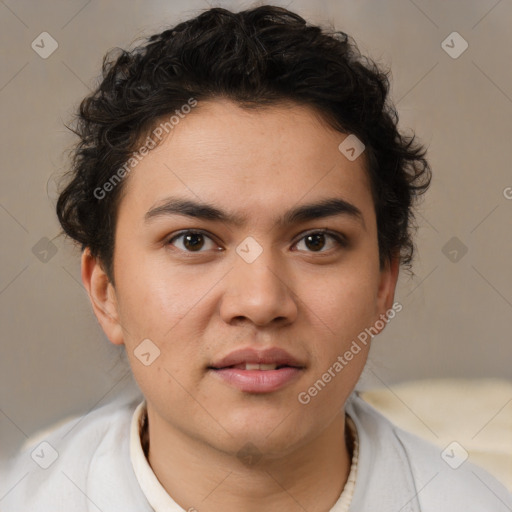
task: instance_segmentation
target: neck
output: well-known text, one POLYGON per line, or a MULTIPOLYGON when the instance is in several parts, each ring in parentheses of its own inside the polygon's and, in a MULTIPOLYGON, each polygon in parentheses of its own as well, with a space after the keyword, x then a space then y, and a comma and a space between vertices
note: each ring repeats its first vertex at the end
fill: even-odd
POLYGON ((247 512, 274 511, 327 512, 335 505, 347 480, 350 468, 351 456, 345 433, 346 426, 344 411, 337 415, 333 420, 316 438, 283 456, 265 456, 242 459, 221 451, 202 440, 193 438, 165 423, 149 407, 148 411, 149 425, 148 433, 150 438, 148 460, 156 476, 169 495, 185 510, 207 512, 222 510, 228 512, 243 510, 247 512))

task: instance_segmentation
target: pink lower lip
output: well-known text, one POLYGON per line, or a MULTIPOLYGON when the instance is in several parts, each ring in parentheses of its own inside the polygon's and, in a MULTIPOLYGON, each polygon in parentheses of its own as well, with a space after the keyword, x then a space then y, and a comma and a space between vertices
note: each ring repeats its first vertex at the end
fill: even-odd
POLYGON ((232 368, 212 369, 212 371, 225 381, 244 392, 257 393, 266 393, 275 391, 283 387, 297 377, 301 373, 301 368, 287 367, 274 370, 245 370, 232 368))

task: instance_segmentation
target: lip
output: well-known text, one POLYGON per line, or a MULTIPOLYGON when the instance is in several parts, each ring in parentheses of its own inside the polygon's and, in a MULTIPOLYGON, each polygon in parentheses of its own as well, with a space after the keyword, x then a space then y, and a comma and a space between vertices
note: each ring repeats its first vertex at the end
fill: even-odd
POLYGON ((297 378, 302 374, 303 369, 294 367, 282 367, 284 368, 273 370, 246 370, 230 368, 218 369, 209 370, 224 381, 244 392, 251 393, 268 393, 276 391, 282 388, 297 378))
POLYGON ((230 366, 238 365, 243 363, 260 364, 270 364, 283 365, 298 368, 305 368, 304 364, 283 349, 276 347, 272 347, 264 350, 257 350, 253 348, 244 348, 233 351, 226 356, 210 365, 209 368, 214 369, 223 369, 230 366))
POLYGON ((282 388, 299 377, 305 369, 305 365, 283 349, 274 347, 263 350, 256 350, 252 348, 240 349, 232 352, 209 367, 210 372, 230 385, 242 391, 250 393, 268 393, 276 391, 282 388), (256 364, 273 364, 284 367, 272 370, 249 370, 232 367, 243 363, 256 364))

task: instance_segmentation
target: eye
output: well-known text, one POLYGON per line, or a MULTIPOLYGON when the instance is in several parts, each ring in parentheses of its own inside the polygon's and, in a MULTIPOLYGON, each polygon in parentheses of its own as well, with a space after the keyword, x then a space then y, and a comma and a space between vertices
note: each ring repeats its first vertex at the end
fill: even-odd
POLYGON ((171 244, 186 252, 205 252, 200 250, 206 246, 206 250, 210 250, 217 245, 211 238, 201 231, 193 230, 186 230, 179 233, 168 240, 167 244, 171 244), (205 239, 210 242, 210 247, 208 247, 208 243, 205 243, 205 239), (174 243, 182 238, 178 245, 174 243))
MULTIPOLYGON (((166 242, 167 245, 173 245, 183 252, 192 253, 199 253, 214 249, 217 245, 210 236, 199 230, 185 230, 175 235, 166 242)), ((295 245, 297 246, 304 242, 308 252, 319 253, 327 252, 332 249, 338 247, 345 247, 348 245, 344 236, 338 233, 330 232, 327 230, 318 230, 305 234, 295 245)))
POLYGON ((303 242, 310 251, 307 252, 327 252, 334 247, 347 247, 347 240, 340 234, 330 232, 326 230, 320 230, 308 233, 301 238, 297 244, 298 245, 303 242), (331 241, 330 248, 325 239, 330 239, 331 241), (327 250, 322 250, 326 246, 327 244, 327 250))

